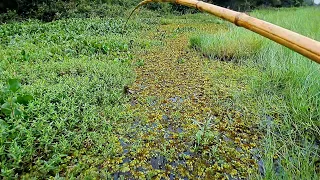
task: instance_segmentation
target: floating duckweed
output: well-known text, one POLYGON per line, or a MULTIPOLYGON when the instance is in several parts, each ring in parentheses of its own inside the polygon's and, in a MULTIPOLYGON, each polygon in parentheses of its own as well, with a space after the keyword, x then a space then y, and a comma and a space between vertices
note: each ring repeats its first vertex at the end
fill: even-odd
MULTIPOLYGON (((253 115, 244 111, 233 103, 231 88, 246 89, 240 77, 217 75, 213 73, 221 68, 226 69, 227 72, 240 71, 234 64, 217 61, 213 62, 198 55, 196 51, 187 48, 190 30, 195 31, 196 24, 179 24, 179 28, 187 31, 178 31, 182 36, 172 37, 164 35, 177 31, 177 23, 161 24, 156 32, 144 36, 144 38, 164 41, 165 46, 141 51, 138 56, 137 65, 143 60, 143 66, 136 66, 137 79, 130 89, 133 93, 130 98, 136 102, 127 108, 133 113, 133 118, 118 123, 116 129, 119 139, 125 138, 127 143, 115 157, 110 157, 106 162, 110 175, 119 174, 127 178, 146 179, 179 179, 183 178, 192 179, 212 179, 245 178, 249 176, 249 172, 254 172, 258 169, 251 149, 255 148, 260 135, 255 125, 255 119, 253 115), (119 163, 119 159, 130 159, 130 163, 119 163)), ((201 25, 202 30, 213 31, 217 29, 215 24, 210 24, 205 27, 201 25)))

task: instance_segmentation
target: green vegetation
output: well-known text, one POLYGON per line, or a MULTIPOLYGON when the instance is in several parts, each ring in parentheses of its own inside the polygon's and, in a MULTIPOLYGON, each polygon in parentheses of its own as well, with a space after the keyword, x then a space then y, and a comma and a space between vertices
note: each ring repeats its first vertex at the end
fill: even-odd
MULTIPOLYGON (((251 81, 254 92, 248 94, 241 100, 246 101, 251 98, 257 102, 257 107, 260 113, 261 123, 261 128, 266 134, 261 145, 262 154, 265 164, 265 170, 263 173, 266 179, 319 179, 319 168, 320 106, 320 86, 319 75, 320 69, 319 65, 286 48, 243 29, 230 26, 228 31, 212 35, 201 34, 196 35, 190 39, 190 45, 203 53, 213 59, 222 59, 227 56, 244 65, 262 72, 252 74, 251 81)), ((279 25, 315 39, 320 40, 320 30, 317 26, 320 16, 318 8, 300 8, 296 9, 262 10, 252 12, 253 16, 260 18, 279 25), (293 18, 288 18, 293 13, 300 15, 293 18)))
POLYGON ((224 61, 244 61, 253 56, 259 52, 262 46, 262 42, 261 38, 257 35, 248 36, 249 32, 245 32, 237 30, 232 29, 227 32, 220 32, 212 35, 208 34, 202 34, 195 36, 190 39, 190 43, 191 47, 203 52, 204 55, 212 59, 218 59, 224 61))
POLYGON ((97 0, 93 1, 89 0, 39 0, 35 1, 27 0, 4 0, 4 2, 0 2, 0 13, 6 12, 8 13, 0 14, 0 22, 7 22, 13 20, 21 20, 29 18, 35 18, 46 22, 50 22, 55 20, 67 18, 79 18, 102 17, 121 17, 126 15, 126 11, 131 8, 139 2, 138 0, 129 0, 125 1, 121 0, 97 0))
MULTIPOLYGON (((126 16, 126 11, 131 9, 141 1, 139 0, 35 0, 2 0, 0 3, 0 13, 5 13, 0 15, 0 22, 7 22, 13 20, 21 20, 29 18, 36 18, 46 22, 50 22, 58 19, 79 17, 83 18, 96 17, 121 17, 126 16)), ((300 6, 309 4, 313 4, 313 0, 203 0, 203 1, 238 10, 251 10, 257 7, 264 7, 268 6, 277 7, 285 7, 300 6)), ((152 3, 146 6, 147 9, 155 11, 162 14, 185 14, 198 12, 197 10, 183 6, 170 3, 152 3)))
POLYGON ((3 96, 5 96, 0 99, 1 106, 1 110, 3 114, 3 115, 8 116, 14 117, 15 116, 19 116, 23 115, 23 111, 24 107, 23 105, 27 105, 29 102, 33 100, 33 97, 30 95, 22 95, 17 93, 21 86, 19 80, 15 79, 9 79, 7 85, 2 91, 1 95, 3 96))
MULTIPOLYGON (((37 18, 20 22, 12 22, 0 25, 0 179, 126 179, 130 178, 143 179, 200 179, 244 178, 261 179, 319 179, 320 95, 319 66, 296 53, 246 30, 239 28, 206 14, 189 14, 190 9, 170 4, 151 4, 139 14, 135 14, 124 29, 125 15, 138 1, 105 0, 97 1, 43 1, 27 6, 28 1, 20 0, 19 9, 0 15, 3 21, 20 20, 30 17, 37 18), (179 16, 172 12, 187 13, 179 16)), ((320 40, 319 19, 319 9, 310 7, 253 11, 252 15, 320 40), (291 18, 292 13, 299 15, 291 18)), ((261 4, 276 6, 301 4, 302 1, 261 1, 261 4)), ((255 1, 239 1, 234 6, 249 8, 260 5, 255 1)), ((228 1, 215 1, 223 4, 228 1)))
POLYGON ((68 19, 45 24, 38 21, 30 21, 1 25, 0 30, 0 65, 1 69, 0 84, 1 91, 0 98, 1 105, 0 120, 0 159, 1 177, 11 178, 16 177, 23 177, 27 178, 34 177, 44 178, 58 175, 72 177, 83 177, 87 175, 93 175, 98 172, 95 165, 103 162, 106 157, 113 156, 117 151, 114 145, 117 141, 117 137, 113 133, 113 123, 127 117, 124 105, 128 100, 123 94, 123 87, 133 82, 134 78, 131 62, 134 57, 131 46, 136 40, 136 32, 146 27, 145 22, 138 21, 127 24, 127 32, 122 29, 124 22, 120 19, 95 19, 86 20, 78 19, 68 19))

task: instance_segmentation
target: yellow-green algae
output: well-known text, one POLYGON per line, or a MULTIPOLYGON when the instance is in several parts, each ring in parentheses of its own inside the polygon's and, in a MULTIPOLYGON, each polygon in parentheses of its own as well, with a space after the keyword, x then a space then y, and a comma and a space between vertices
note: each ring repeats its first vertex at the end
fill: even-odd
POLYGON ((255 113, 250 110, 250 106, 242 107, 233 100, 235 92, 241 93, 250 90, 245 82, 246 73, 251 71, 231 63, 216 61, 209 61, 188 47, 188 38, 194 29, 214 33, 221 28, 216 24, 211 23, 187 24, 170 23, 159 26, 156 31, 142 35, 141 38, 146 39, 160 40, 164 42, 164 46, 159 46, 149 50, 141 50, 137 59, 143 60, 143 65, 135 67, 137 78, 135 82, 129 89, 129 95, 131 99, 128 109, 134 116, 116 124, 115 132, 119 139, 116 149, 119 150, 116 154, 105 161, 104 165, 115 179, 122 177, 132 179, 215 179, 246 178, 252 173, 256 172, 258 167, 256 158, 255 158, 258 140, 260 136, 257 125, 255 113))

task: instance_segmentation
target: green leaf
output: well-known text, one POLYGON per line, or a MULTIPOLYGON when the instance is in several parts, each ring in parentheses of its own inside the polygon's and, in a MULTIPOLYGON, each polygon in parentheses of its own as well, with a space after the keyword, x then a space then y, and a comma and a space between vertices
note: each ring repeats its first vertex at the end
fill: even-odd
POLYGON ((130 168, 126 166, 124 167, 123 167, 121 171, 124 172, 129 172, 130 170, 130 168))
POLYGON ((4 99, 1 99, 0 97, 0 104, 4 104, 5 103, 4 99))
POLYGON ((20 104, 26 105, 31 101, 33 100, 33 96, 29 95, 26 95, 22 96, 18 96, 17 98, 17 102, 20 104))
POLYGON ((20 89, 21 85, 19 80, 17 79, 9 79, 8 82, 8 87, 10 91, 15 92, 20 89))
POLYGON ((20 109, 16 108, 14 110, 14 115, 17 116, 22 115, 22 111, 20 109))
POLYGON ((5 127, 5 128, 9 126, 9 124, 3 120, 0 119, 0 127, 5 127))
POLYGON ((26 51, 24 50, 22 50, 21 55, 25 56, 26 55, 26 51))
POLYGON ((10 115, 12 112, 11 105, 8 103, 4 103, 1 107, 1 111, 6 115, 10 115))

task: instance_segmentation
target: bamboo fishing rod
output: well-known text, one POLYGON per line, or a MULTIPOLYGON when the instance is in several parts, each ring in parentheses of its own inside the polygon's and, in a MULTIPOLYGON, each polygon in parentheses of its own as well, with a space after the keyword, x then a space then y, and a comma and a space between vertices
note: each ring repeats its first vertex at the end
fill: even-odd
POLYGON ((243 27, 254 32, 272 40, 295 51, 312 60, 320 64, 320 42, 316 41, 312 39, 294 32, 273 24, 267 22, 250 16, 244 13, 239 12, 211 4, 196 0, 144 0, 134 9, 130 15, 131 16, 135 10, 144 5, 153 2, 167 2, 174 3, 198 9, 198 10, 206 12, 221 18, 230 22, 240 27, 243 27))

